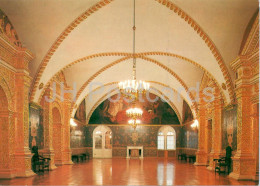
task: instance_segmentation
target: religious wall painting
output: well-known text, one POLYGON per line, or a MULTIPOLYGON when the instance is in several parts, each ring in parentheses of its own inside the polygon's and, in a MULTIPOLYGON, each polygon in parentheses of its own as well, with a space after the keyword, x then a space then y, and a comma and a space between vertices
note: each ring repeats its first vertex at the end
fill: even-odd
POLYGON ((34 146, 38 146, 39 149, 42 149, 44 146, 44 135, 43 124, 42 109, 38 106, 34 104, 30 104, 29 109, 29 148, 31 148, 34 146))
POLYGON ((85 123, 86 119, 86 112, 85 99, 84 99, 79 106, 76 112, 74 117, 75 119, 80 121, 84 123, 85 123))
MULTIPOLYGON (((198 148, 198 131, 186 126, 182 127, 181 130, 182 135, 177 141, 177 143, 179 139, 179 142, 181 146, 181 147, 185 148, 189 148, 196 149, 198 148)), ((177 134, 177 131, 176 132, 177 134)))
POLYGON ((231 146, 233 150, 236 150, 237 148, 237 106, 234 106, 224 109, 223 114, 222 131, 222 149, 224 149, 228 146, 231 146))
MULTIPOLYGON (((168 103, 163 100, 155 95, 150 93, 148 97, 144 96, 142 97, 141 101, 137 102, 135 105, 143 110, 143 115, 141 119, 143 124, 180 124, 179 120, 175 112, 168 103)), ((131 104, 124 99, 119 95, 117 94, 108 99, 104 101, 95 109, 90 118, 89 123, 90 124, 127 124, 129 119, 126 115, 126 110, 130 108, 131 104)))
POLYGON ((77 148, 86 147, 87 145, 88 140, 86 140, 86 136, 90 135, 92 138, 92 134, 89 134, 87 130, 87 127, 80 124, 76 125, 78 126, 72 127, 71 126, 70 135, 70 147, 73 148, 77 148))
POLYGON ((191 110, 189 106, 186 101, 183 100, 183 113, 182 114, 183 118, 182 116, 183 120, 183 124, 189 122, 193 120, 193 115, 191 110))

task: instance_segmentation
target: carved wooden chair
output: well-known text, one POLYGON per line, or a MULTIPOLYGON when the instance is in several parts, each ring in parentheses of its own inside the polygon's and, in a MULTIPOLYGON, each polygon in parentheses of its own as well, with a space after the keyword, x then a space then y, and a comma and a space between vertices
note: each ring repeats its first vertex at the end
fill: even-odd
POLYGON ((33 146, 32 149, 32 153, 34 154, 31 160, 32 164, 32 169, 35 173, 42 172, 47 171, 45 170, 49 171, 50 161, 52 159, 48 158, 45 158, 39 155, 38 152, 38 148, 37 146, 33 146))

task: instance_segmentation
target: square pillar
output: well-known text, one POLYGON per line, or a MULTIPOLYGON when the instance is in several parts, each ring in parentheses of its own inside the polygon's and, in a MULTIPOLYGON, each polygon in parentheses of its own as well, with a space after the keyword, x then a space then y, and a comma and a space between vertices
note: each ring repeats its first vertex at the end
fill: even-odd
POLYGON ((196 163, 195 161, 194 165, 207 165, 207 153, 205 151, 206 145, 205 136, 206 118, 206 111, 205 104, 206 103, 202 102, 199 107, 199 129, 198 134, 199 138, 198 143, 198 151, 196 153, 196 163))
POLYGON ((240 180, 252 180, 256 172, 255 169, 255 161, 256 163, 255 157, 253 157, 252 129, 251 124, 250 112, 251 100, 251 94, 252 92, 250 82, 252 69, 251 64, 247 57, 241 56, 234 61, 231 65, 233 69, 237 74, 236 85, 236 93, 238 110, 237 111, 237 151, 234 157, 232 158, 233 162, 233 172, 229 176, 235 179, 240 180))
POLYGON ((43 117, 44 135, 44 148, 41 152, 44 157, 47 157, 51 159, 50 164, 50 170, 53 170, 57 168, 55 165, 54 158, 54 151, 52 143, 53 141, 53 127, 52 102, 53 104, 52 90, 49 88, 47 88, 41 102, 42 108, 43 106, 43 117))
POLYGON ((15 87, 16 111, 15 130, 14 128, 15 138, 15 155, 14 153, 15 161, 16 177, 26 177, 30 176, 35 175, 31 168, 31 159, 32 155, 29 149, 29 98, 28 98, 31 79, 27 70, 29 62, 32 58, 31 54, 27 53, 25 49, 21 49, 21 51, 16 55, 14 59, 16 60, 17 67, 20 71, 16 73, 15 78, 15 87))

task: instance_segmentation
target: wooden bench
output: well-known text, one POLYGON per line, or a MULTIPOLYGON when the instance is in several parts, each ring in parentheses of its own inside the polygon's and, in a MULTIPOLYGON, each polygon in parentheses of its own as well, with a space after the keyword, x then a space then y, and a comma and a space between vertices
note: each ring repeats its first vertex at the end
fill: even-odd
POLYGON ((187 155, 188 162, 195 162, 196 160, 196 156, 194 155, 187 155))
POLYGON ((178 154, 178 160, 180 157, 182 161, 183 160, 187 161, 187 155, 183 153, 182 154, 178 154))
POLYGON ((89 161, 90 156, 88 152, 85 153, 75 154, 74 155, 73 153, 71 158, 73 162, 77 162, 78 163, 79 162, 83 162, 87 160, 88 159, 89 161))

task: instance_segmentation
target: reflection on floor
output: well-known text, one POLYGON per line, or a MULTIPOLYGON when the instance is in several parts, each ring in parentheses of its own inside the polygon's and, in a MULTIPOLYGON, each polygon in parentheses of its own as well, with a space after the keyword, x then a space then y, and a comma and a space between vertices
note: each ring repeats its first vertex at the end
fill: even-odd
POLYGON ((195 166, 190 163, 181 162, 175 159, 151 158, 144 158, 143 160, 135 159, 114 158, 112 159, 94 159, 89 161, 89 162, 71 165, 66 165, 59 167, 55 170, 45 174, 27 178, 20 178, 9 180, 0 180, 0 185, 74 185, 257 185, 257 182, 243 181, 239 182, 224 175, 219 175, 207 170, 206 167, 195 166))

